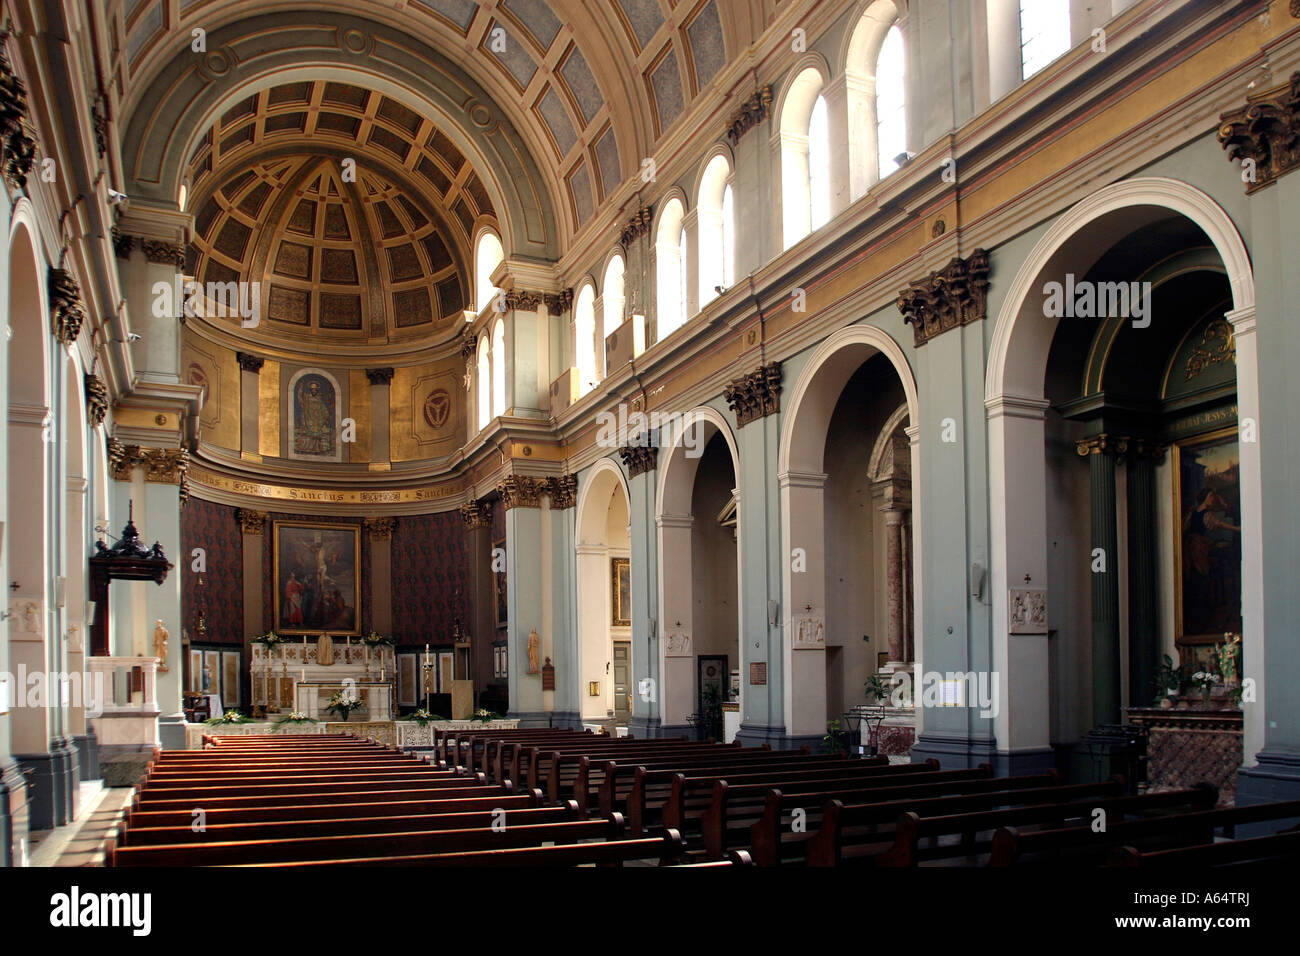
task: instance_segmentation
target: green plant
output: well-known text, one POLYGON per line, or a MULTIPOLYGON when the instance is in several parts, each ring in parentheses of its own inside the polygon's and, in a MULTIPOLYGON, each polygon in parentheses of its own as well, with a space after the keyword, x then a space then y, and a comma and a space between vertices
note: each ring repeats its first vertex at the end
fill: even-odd
POLYGON ((486 723, 492 721, 501 719, 501 715, 486 709, 480 709, 468 718, 471 721, 486 723))
POLYGON ((1156 703, 1169 696, 1169 692, 1172 688, 1176 692, 1182 688, 1185 678, 1183 669, 1174 665, 1170 655, 1164 654, 1161 662, 1157 665, 1152 680, 1152 689, 1154 690, 1156 703))
POLYGON ((273 630, 264 634, 252 638, 250 642, 265 645, 269 650, 288 642, 289 638, 276 634, 273 630))
POLYGON ((298 712, 293 712, 279 719, 275 723, 273 729, 278 728, 282 728, 289 729, 289 725, 309 724, 314 725, 319 722, 304 713, 298 712))
POLYGON ((430 721, 441 721, 446 719, 438 715, 431 714, 422 708, 402 718, 403 720, 416 722, 423 726, 427 725, 430 721))
POLYGON ((885 677, 879 674, 874 674, 865 681, 865 693, 868 703, 877 703, 883 705, 888 698, 891 690, 890 683, 885 677))
POLYGON ((372 630, 370 633, 361 638, 362 642, 367 645, 372 647, 384 645, 394 645, 397 639, 393 636, 387 636, 381 635, 372 630))
POLYGON ((823 738, 823 748, 825 753, 829 754, 833 754, 842 750, 842 739, 845 733, 841 728, 839 719, 835 719, 827 722, 827 732, 823 738))
POLYGON ((360 708, 362 704, 354 689, 344 689, 335 693, 329 700, 326 707, 327 712, 338 712, 342 721, 347 721, 352 710, 360 708))
POLYGON ((252 718, 244 716, 238 710, 229 710, 224 712, 221 716, 208 719, 203 723, 213 726, 227 724, 241 724, 253 722, 252 718))

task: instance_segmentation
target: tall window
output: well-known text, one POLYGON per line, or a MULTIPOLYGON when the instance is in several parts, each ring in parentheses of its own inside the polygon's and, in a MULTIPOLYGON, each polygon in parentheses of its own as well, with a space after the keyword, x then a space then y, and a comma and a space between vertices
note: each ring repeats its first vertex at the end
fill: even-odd
POLYGON ((610 261, 606 269, 602 284, 603 324, 599 352, 602 369, 604 364, 604 339, 614 332, 624 321, 625 292, 625 264, 621 255, 616 255, 610 261))
POLYGON ((785 248, 789 248, 829 219, 830 197, 829 154, 825 104, 821 97, 823 83, 821 75, 816 69, 806 68, 792 82, 783 102, 780 123, 782 194, 782 231, 785 248))
POLYGON ((819 95, 814 105, 810 118, 808 137, 808 150, 810 209, 810 227, 815 231, 830 220, 830 163, 826 101, 819 95))
POLYGON ((503 319, 497 318, 493 329, 492 342, 492 413, 494 417, 502 415, 506 410, 506 365, 505 328, 503 319))
POLYGON ((479 430, 485 428, 491 419, 491 360, 489 340, 486 334, 479 337, 477 349, 477 420, 479 430))
POLYGON ((687 318, 686 301, 686 245, 683 221, 684 209, 680 200, 673 198, 665 206, 658 225, 656 247, 657 339, 662 339, 683 324, 687 318))
POLYGON ((491 274, 504 259, 504 251, 499 238, 493 232, 484 232, 480 237, 476 253, 475 274, 476 302, 478 311, 481 312, 490 304, 495 293, 495 288, 491 280, 491 274))
POLYGON ((1067 51, 1071 45, 1069 0, 1019 0, 1022 77, 1028 79, 1067 51))
POLYGON ((595 294, 593 286, 587 283, 579 292, 574 309, 575 335, 575 364, 578 370, 580 394, 585 394, 595 386, 598 377, 595 346, 595 294))
POLYGON ((731 169, 725 157, 720 155, 714 157, 706 167, 701 183, 698 205, 699 285, 699 300, 702 307, 718 296, 717 288, 729 288, 734 280, 734 212, 733 191, 727 180, 731 169))
POLYGON ((876 100, 878 165, 881 179, 899 168, 897 157, 906 151, 905 78, 904 49, 902 31, 895 25, 889 31, 881 48, 876 68, 876 100))

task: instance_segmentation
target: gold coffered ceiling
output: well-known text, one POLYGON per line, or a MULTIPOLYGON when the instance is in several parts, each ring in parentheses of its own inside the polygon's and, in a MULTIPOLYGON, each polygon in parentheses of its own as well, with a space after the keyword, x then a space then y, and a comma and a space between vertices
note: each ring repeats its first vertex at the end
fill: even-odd
POLYGON ((259 281, 265 327, 240 331, 243 337, 283 345, 285 334, 309 334, 312 343, 331 340, 375 345, 449 332, 466 307, 471 238, 478 224, 496 224, 492 206, 478 175, 444 134, 402 104, 373 92, 341 83, 305 82, 278 86, 242 100, 224 112, 191 156, 190 173, 196 212, 189 268, 202 282, 259 281))

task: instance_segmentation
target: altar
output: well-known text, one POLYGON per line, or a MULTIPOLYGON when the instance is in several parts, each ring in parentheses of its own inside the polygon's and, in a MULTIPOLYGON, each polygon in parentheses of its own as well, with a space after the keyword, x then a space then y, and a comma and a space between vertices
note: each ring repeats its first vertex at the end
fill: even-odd
POLYGON ((284 641, 270 646, 260 642, 252 645, 251 678, 254 715, 299 712, 316 719, 331 719, 327 710, 329 697, 346 687, 352 687, 362 699, 362 707, 355 710, 353 719, 387 721, 393 717, 394 688, 397 676, 395 652, 391 644, 368 645, 357 639, 329 640, 307 638, 297 641, 284 641))

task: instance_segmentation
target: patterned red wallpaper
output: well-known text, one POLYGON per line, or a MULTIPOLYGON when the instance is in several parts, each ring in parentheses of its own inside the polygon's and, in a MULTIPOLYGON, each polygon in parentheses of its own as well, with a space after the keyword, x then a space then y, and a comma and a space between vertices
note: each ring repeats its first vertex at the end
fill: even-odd
POLYGON ((199 578, 203 579, 204 602, 206 609, 207 638, 209 642, 239 644, 243 643, 242 536, 232 508, 191 497, 180 514, 182 553, 177 561, 181 577, 182 623, 193 640, 199 611, 199 578), (192 570, 194 559, 192 552, 197 547, 206 551, 206 573, 201 575, 192 570))
POLYGON ((454 620, 458 617, 465 624, 469 589, 467 537, 460 514, 454 511, 438 514, 398 517, 392 540, 392 628, 400 644, 446 643, 450 641, 454 620))

